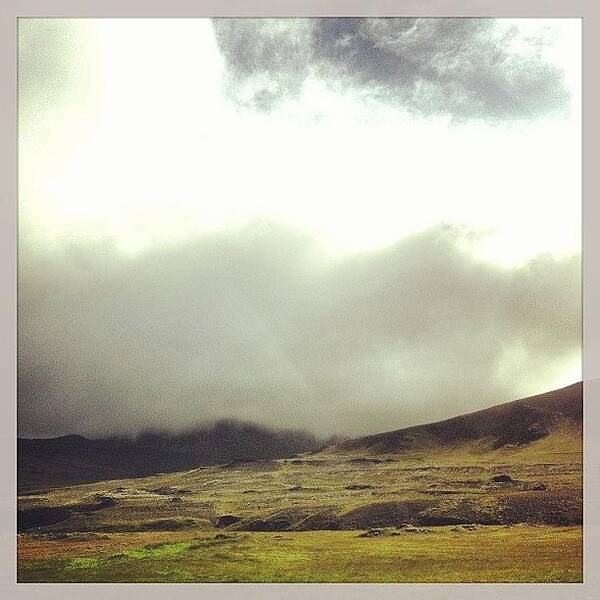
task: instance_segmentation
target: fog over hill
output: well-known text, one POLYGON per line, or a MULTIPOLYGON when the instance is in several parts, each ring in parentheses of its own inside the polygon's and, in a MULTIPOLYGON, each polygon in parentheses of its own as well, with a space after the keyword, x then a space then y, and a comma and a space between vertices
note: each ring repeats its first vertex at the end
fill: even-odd
POLYGON ((379 252, 363 253, 334 261, 323 256, 315 240, 284 228, 263 224, 248 227, 236 233, 219 234, 134 257, 124 257, 108 244, 69 246, 39 253, 24 247, 20 254, 19 307, 19 436, 42 437, 75 433, 90 436, 134 433, 147 428, 182 429, 195 422, 234 417, 276 427, 309 429, 318 435, 359 435, 454 416, 552 387, 557 371, 580 351, 580 258, 537 257, 519 268, 506 268, 478 259, 468 251, 469 231, 444 225, 408 237, 379 252))
POLYGON ((76 435, 45 439, 18 439, 18 485, 20 492, 97 481, 146 476, 162 472, 169 473, 188 470, 207 465, 280 459, 318 450, 327 453, 335 452, 397 453, 400 458, 433 451, 460 452, 474 443, 478 444, 475 448, 482 456, 499 449, 527 448, 532 442, 548 438, 550 444, 576 454, 581 446, 583 395, 583 385, 577 384, 529 398, 521 399, 443 421, 342 441, 338 439, 319 439, 307 432, 298 430, 272 430, 258 425, 231 420, 225 420, 175 433, 148 430, 134 437, 109 437, 90 439, 76 435), (555 437, 559 430, 563 435, 560 441, 555 437))
POLYGON ((285 457, 316 449, 324 440, 318 441, 311 433, 295 430, 272 430, 258 425, 231 420, 222 420, 210 425, 192 428, 178 433, 152 430, 145 431, 134 437, 108 437, 89 439, 77 434, 45 439, 19 438, 18 443, 18 487, 20 491, 31 489, 48 488, 103 480, 145 476, 161 472, 172 472, 195 468, 204 465, 221 464, 237 460, 262 460, 285 457))
POLYGON ((577 19, 440 19, 418 18, 222 19, 24 19, 19 23, 18 434, 38 438, 76 434, 87 437, 132 436, 150 428, 175 432, 198 424, 233 418, 271 428, 308 430, 318 436, 361 436, 456 416, 566 385, 581 378, 581 205, 580 24, 577 19))

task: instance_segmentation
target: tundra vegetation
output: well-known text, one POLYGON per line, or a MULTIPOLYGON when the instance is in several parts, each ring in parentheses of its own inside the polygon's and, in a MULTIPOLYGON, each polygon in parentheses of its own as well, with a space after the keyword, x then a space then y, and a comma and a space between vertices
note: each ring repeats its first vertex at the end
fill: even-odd
POLYGON ((582 386, 578 385, 439 423, 331 444, 324 448, 277 459, 236 460, 174 472, 25 491, 18 498, 18 581, 25 582, 577 582, 582 580, 582 386))

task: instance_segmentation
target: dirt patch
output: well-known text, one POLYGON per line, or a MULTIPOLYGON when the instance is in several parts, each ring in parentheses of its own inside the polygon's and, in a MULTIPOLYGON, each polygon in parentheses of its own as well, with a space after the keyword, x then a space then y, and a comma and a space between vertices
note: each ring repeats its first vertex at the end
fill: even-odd
POLYGON ((414 522, 417 515, 431 506, 431 500, 411 500, 392 502, 386 502, 369 504, 349 511, 339 517, 339 523, 340 529, 368 529, 386 527, 397 527, 409 522, 414 522))
POLYGON ((297 519, 297 516, 289 514, 289 511, 282 511, 278 513, 260 518, 250 518, 242 521, 233 528, 246 531, 258 531, 262 532, 283 531, 291 529, 294 523, 297 519))
POLYGON ((231 515, 222 515, 217 517, 215 521, 215 526, 218 528, 222 528, 230 526, 239 522, 242 520, 240 516, 231 515))
POLYGON ((76 514, 93 512, 112 507, 117 504, 116 500, 108 496, 96 495, 93 502, 85 503, 73 504, 62 506, 39 507, 27 509, 21 509, 17 511, 17 532, 21 532, 40 527, 48 526, 66 521, 76 514))
POLYGON ((502 523, 500 516, 496 514, 494 510, 481 506, 470 500, 463 500, 457 503, 448 505, 444 504, 433 506, 417 515, 417 524, 427 526, 463 525, 472 524, 493 525, 502 523))
POLYGON ((503 474, 502 474, 491 477, 491 481, 495 483, 513 483, 514 481, 509 475, 503 474))
POLYGON ((128 532, 163 531, 177 531, 198 528, 207 523, 197 519, 186 517, 180 518, 169 518, 159 519, 142 522, 116 523, 108 525, 101 525, 94 527, 94 530, 100 532, 111 532, 115 533, 128 532))
POLYGON ((285 518, 280 518, 256 519, 248 521, 244 527, 245 530, 262 532, 285 531, 292 528, 292 523, 289 519, 285 518))
POLYGON ((291 530, 300 531, 323 530, 334 530, 340 528, 333 507, 327 507, 317 512, 309 508, 291 508, 278 511, 267 515, 245 519, 232 527, 237 530, 254 531, 286 531, 291 530))
POLYGON ((32 529, 61 522, 69 519, 72 513, 70 509, 63 507, 41 507, 17 511, 17 531, 20 533, 32 529))
POLYGON ((532 523, 554 525, 580 525, 583 521, 583 504, 581 496, 568 492, 562 493, 539 490, 537 491, 508 494, 499 499, 499 513, 503 523, 509 524, 522 523, 532 523))
POLYGON ((294 525, 293 529, 297 531, 331 530, 338 530, 340 526, 335 507, 326 507, 315 513, 309 515, 302 519, 294 525))

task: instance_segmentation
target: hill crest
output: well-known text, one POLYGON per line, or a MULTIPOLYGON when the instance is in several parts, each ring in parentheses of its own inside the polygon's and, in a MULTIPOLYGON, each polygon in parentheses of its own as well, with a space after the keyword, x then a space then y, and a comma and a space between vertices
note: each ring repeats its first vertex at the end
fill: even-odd
POLYGON ((583 383, 579 382, 563 388, 524 398, 437 422, 389 431, 344 441, 330 448, 334 451, 343 451, 366 450, 377 453, 410 451, 432 446, 449 447, 471 442, 484 441, 493 449, 509 446, 522 446, 549 436, 562 423, 581 430, 583 410, 583 383))

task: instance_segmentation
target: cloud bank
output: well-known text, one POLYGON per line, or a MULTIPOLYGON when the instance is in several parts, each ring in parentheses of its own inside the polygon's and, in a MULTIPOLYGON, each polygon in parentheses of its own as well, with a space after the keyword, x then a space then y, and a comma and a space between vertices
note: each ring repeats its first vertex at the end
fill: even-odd
POLYGON ((580 257, 560 260, 542 256, 517 269, 505 269, 476 259, 467 249, 469 234, 455 227, 439 226, 406 238, 384 250, 328 263, 310 238, 276 226, 261 224, 125 259, 110 243, 39 250, 21 247, 19 269, 18 412, 19 436, 132 433, 148 427, 176 429, 225 417, 253 420, 269 426, 307 428, 318 434, 364 434, 439 419, 506 401, 529 389, 542 391, 565 360, 581 352, 580 257))
POLYGON ((228 66, 228 92, 236 102, 263 111, 271 110, 287 99, 299 97, 307 77, 317 77, 337 89, 349 89, 361 96, 404 108, 411 113, 424 116, 445 115, 457 120, 485 120, 497 121, 533 118, 566 111, 569 95, 564 83, 562 70, 544 59, 543 49, 547 41, 543 37, 522 35, 517 27, 501 28, 495 19, 463 18, 325 18, 303 19, 244 19, 214 19, 217 42, 228 66))

